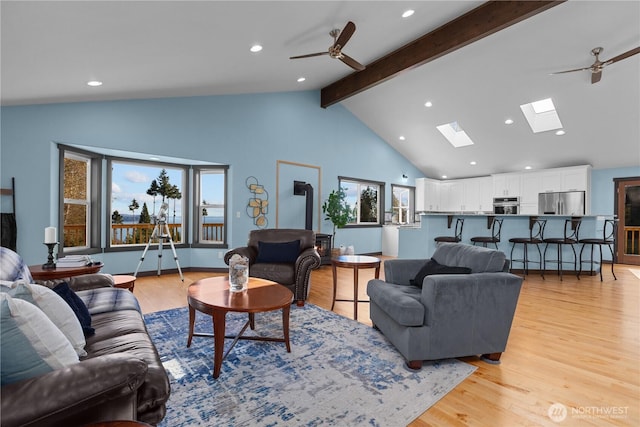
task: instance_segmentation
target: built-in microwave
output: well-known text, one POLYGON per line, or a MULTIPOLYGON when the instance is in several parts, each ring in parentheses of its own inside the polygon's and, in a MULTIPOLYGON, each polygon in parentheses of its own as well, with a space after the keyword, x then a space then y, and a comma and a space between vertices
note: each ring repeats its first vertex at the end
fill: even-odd
POLYGON ((495 197, 493 201, 494 214, 507 215, 515 215, 519 213, 520 202, 519 197, 495 197))

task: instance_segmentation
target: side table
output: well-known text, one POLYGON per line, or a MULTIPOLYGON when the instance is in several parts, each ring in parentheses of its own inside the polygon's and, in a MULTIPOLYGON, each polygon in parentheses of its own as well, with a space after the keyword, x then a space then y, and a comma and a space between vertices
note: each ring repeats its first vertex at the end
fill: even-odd
POLYGON ((358 302, 370 302, 367 300, 358 300, 358 273, 360 269, 367 268, 375 268, 375 278, 379 279, 380 266, 381 260, 378 258, 370 256, 354 255, 341 255, 331 259, 333 278, 333 297, 331 309, 333 311, 336 301, 354 301, 354 319, 357 320, 358 302), (337 267, 352 268, 354 272, 354 296, 353 300, 341 299, 336 299, 337 283, 337 267))
POLYGON ((32 265, 28 267, 34 280, 41 280, 43 281, 48 280, 63 279, 86 274, 98 273, 103 266, 103 263, 94 263, 90 265, 79 267, 57 267, 53 269, 43 269, 41 265, 32 265))
POLYGON ((114 275, 113 277, 114 283, 114 287, 118 288, 127 289, 132 292, 134 291, 136 277, 131 275, 114 275))

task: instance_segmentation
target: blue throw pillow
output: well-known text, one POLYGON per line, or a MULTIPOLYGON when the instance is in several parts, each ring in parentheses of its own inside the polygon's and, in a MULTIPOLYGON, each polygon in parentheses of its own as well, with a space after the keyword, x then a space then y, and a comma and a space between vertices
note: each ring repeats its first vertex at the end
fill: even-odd
POLYGON ((71 308, 78 319, 82 328, 85 337, 87 337, 95 334, 95 330, 91 325, 91 315, 90 315, 87 307, 80 297, 76 295, 74 291, 69 286, 67 282, 62 282, 52 289, 71 307, 71 308))
POLYGON ((440 274, 470 274, 472 270, 466 267, 454 267, 443 265, 438 263, 434 260, 430 259, 419 271, 414 279, 410 280, 410 284, 422 288, 424 279, 426 276, 440 274))
POLYGON ((264 242, 260 241, 258 243, 258 253, 256 263, 295 263, 300 253, 300 240, 295 240, 295 241, 279 243, 264 242))

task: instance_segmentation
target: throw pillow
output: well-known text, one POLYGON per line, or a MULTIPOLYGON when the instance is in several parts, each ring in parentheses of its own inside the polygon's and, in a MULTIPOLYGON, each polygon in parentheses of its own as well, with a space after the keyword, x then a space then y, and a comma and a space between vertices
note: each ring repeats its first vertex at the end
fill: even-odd
POLYGON ((67 282, 63 282, 54 287, 53 291, 59 295, 70 307, 80 323, 83 332, 86 338, 95 334, 95 330, 91 325, 92 320, 88 308, 84 302, 69 286, 67 282))
POLYGON ((0 293, 0 345, 2 349, 0 356, 1 385, 5 385, 47 373, 70 365, 79 361, 78 356, 65 336, 39 308, 26 301, 12 298, 6 293, 0 293))
POLYGON ((424 279, 426 276, 440 274, 470 274, 472 269, 465 267, 453 267, 439 264, 434 259, 430 259, 419 271, 413 280, 409 281, 413 285, 422 288, 424 279))
POLYGON ((294 263, 298 258, 300 251, 300 240, 295 240, 295 241, 279 243, 264 242, 260 241, 258 243, 258 253, 256 263, 294 263))
POLYGON ((8 293, 12 298, 24 300, 35 305, 42 310, 53 323, 65 336, 71 344, 78 356, 83 357, 87 355, 84 349, 86 342, 82 327, 78 319, 69 305, 54 291, 42 285, 30 284, 23 281, 19 281, 14 283, 8 293))

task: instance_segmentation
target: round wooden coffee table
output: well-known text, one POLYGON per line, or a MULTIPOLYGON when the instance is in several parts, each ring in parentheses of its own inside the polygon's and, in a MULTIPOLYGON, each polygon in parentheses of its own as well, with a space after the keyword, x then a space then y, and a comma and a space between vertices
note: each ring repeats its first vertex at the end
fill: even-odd
POLYGON ((372 256, 354 255, 341 255, 331 259, 333 278, 333 297, 331 310, 333 310, 336 301, 354 301, 354 319, 357 319, 358 302, 370 302, 367 300, 358 300, 358 273, 360 269, 367 268, 375 268, 375 278, 378 279, 379 277, 381 259, 372 256), (336 299, 337 283, 337 267, 352 268, 354 271, 354 296, 353 300, 341 299, 336 299))
POLYGON ((230 292, 229 287, 228 276, 221 276, 198 280, 189 286, 187 299, 189 307, 189 335, 186 347, 190 347, 193 336, 204 336, 211 337, 212 334, 194 333, 195 314, 196 310, 211 316, 213 320, 214 356, 213 378, 218 378, 223 360, 239 339, 266 341, 285 342, 287 352, 291 352, 289 337, 289 321, 290 307, 293 300, 293 293, 285 287, 275 282, 257 278, 250 277, 247 290, 240 292, 230 292), (272 311, 282 309, 283 333, 283 338, 272 337, 242 336, 248 326, 255 330, 255 313, 272 311), (249 319, 236 336, 225 336, 226 312, 245 312, 249 314, 249 319), (224 354, 224 338, 234 338, 231 345, 224 354))

